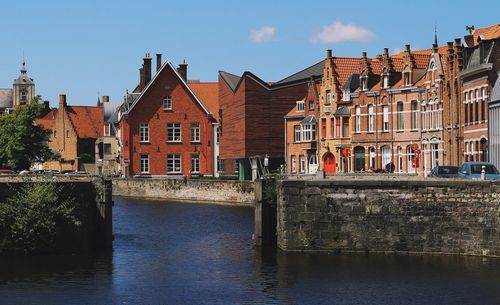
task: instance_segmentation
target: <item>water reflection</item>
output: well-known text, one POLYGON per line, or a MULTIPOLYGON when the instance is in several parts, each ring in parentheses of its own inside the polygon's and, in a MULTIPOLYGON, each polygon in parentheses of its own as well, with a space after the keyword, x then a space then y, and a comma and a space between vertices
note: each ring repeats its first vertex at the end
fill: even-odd
POLYGON ((270 248, 256 249, 252 246, 253 210, 249 208, 156 201, 145 201, 117 198, 115 202, 114 221, 115 240, 113 252, 107 255, 71 256, 1 257, 0 262, 0 304, 243 304, 500 304, 500 260, 469 257, 437 256, 405 256, 383 255, 287 253, 270 248))

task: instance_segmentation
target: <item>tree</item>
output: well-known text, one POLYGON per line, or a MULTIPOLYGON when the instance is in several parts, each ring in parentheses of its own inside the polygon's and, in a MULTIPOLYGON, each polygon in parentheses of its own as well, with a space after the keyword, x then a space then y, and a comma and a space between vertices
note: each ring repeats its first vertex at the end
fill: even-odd
POLYGON ((42 162, 54 159, 57 157, 48 146, 48 142, 51 134, 51 130, 46 130, 41 126, 34 124, 35 119, 38 118, 42 111, 44 106, 38 103, 40 96, 36 96, 31 102, 26 105, 20 106, 11 114, 4 114, 0 115, 0 166, 7 166, 19 170, 29 169, 30 165, 34 162, 42 162))

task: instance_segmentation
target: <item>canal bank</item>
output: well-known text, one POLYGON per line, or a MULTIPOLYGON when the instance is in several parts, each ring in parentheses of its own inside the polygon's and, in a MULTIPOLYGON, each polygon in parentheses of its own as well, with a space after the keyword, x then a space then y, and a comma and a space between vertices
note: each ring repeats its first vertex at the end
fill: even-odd
POLYGON ((117 196, 141 198, 162 199, 176 201, 202 202, 237 205, 248 206, 254 206, 255 198, 254 188, 254 183, 249 181, 218 180, 161 178, 136 178, 124 179, 120 178, 118 179, 113 179, 113 195, 117 196))

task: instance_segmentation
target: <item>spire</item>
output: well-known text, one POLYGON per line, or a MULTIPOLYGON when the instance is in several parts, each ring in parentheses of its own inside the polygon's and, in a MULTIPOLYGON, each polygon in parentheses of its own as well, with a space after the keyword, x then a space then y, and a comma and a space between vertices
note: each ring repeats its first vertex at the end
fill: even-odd
POLYGON ((98 95, 97 106, 101 106, 100 94, 98 91, 98 95))
POLYGON ((20 71, 21 71, 21 74, 27 74, 27 70, 25 66, 25 62, 23 59, 22 67, 20 71))
POLYGON ((438 45, 437 30, 437 24, 435 24, 435 31, 434 44, 437 45, 438 45))

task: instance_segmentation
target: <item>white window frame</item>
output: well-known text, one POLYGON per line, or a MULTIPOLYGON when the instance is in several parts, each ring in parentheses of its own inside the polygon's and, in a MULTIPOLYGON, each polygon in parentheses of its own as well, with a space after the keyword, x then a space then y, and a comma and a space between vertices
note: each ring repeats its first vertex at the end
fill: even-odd
POLYGON ((368 105, 368 132, 374 132, 374 109, 373 105, 368 105))
POLYGON ((140 123, 139 132, 139 142, 142 143, 149 143, 149 124, 144 122, 142 123, 140 123))
POLYGON ((290 161, 291 163, 291 173, 296 173, 297 168, 296 165, 296 157, 295 155, 291 155, 290 161))
POLYGON ((149 174, 150 172, 149 154, 140 154, 140 173, 143 174, 149 174))
POLYGON ((370 168, 375 168, 376 160, 375 162, 376 156, 375 151, 375 147, 369 147, 369 164, 370 168))
POLYGON ((304 155, 300 155, 299 158, 299 169, 300 173, 305 173, 305 157, 304 155))
POLYGON ((389 88, 389 75, 383 75, 383 88, 385 89, 389 88))
POLYGON ((360 133, 361 131, 361 108, 358 104, 356 107, 355 105, 355 131, 356 133, 360 133))
POLYGON ((297 112, 305 112, 305 102, 303 101, 296 101, 296 108, 297 112))
POLYGON ((191 156, 191 173, 196 174, 200 173, 200 159, 199 154, 194 154, 192 155, 191 156))
POLYGON ((191 126, 191 142, 199 143, 201 141, 200 130, 200 124, 198 123, 192 123, 191 126))
POLYGON ((305 125, 301 125, 302 133, 302 142, 316 141, 316 125, 314 124, 303 124, 305 125))
POLYGON ((398 130, 400 131, 404 130, 404 104, 401 100, 400 102, 397 102, 397 110, 398 130), (400 108, 401 105, 401 110, 400 108))
POLYGON ((389 131, 389 107, 387 105, 383 105, 382 107, 383 113, 383 131, 385 132, 389 131))
POLYGON ((301 127, 300 125, 294 125, 294 142, 297 142, 295 143, 301 142, 302 138, 302 134, 301 127))
POLYGON ((172 110, 172 98, 171 96, 167 96, 163 98, 163 110, 172 110))
POLYGON ((180 174, 182 171, 182 161, 181 154, 167 154, 167 174, 180 174))
POLYGON ((411 102, 411 129, 414 130, 418 129, 418 101, 414 100, 412 101, 411 102))
POLYGON ((182 141, 182 133, 181 124, 179 123, 168 123, 167 126, 167 142, 172 143, 181 143, 182 141))
POLYGON ((382 156, 381 157, 382 165, 381 163, 382 168, 385 168, 386 165, 392 161, 392 155, 390 146, 386 146, 388 145, 381 147, 382 156))
POLYGON ((343 101, 347 101, 346 102, 351 100, 350 93, 350 89, 347 89, 343 90, 343 101))

